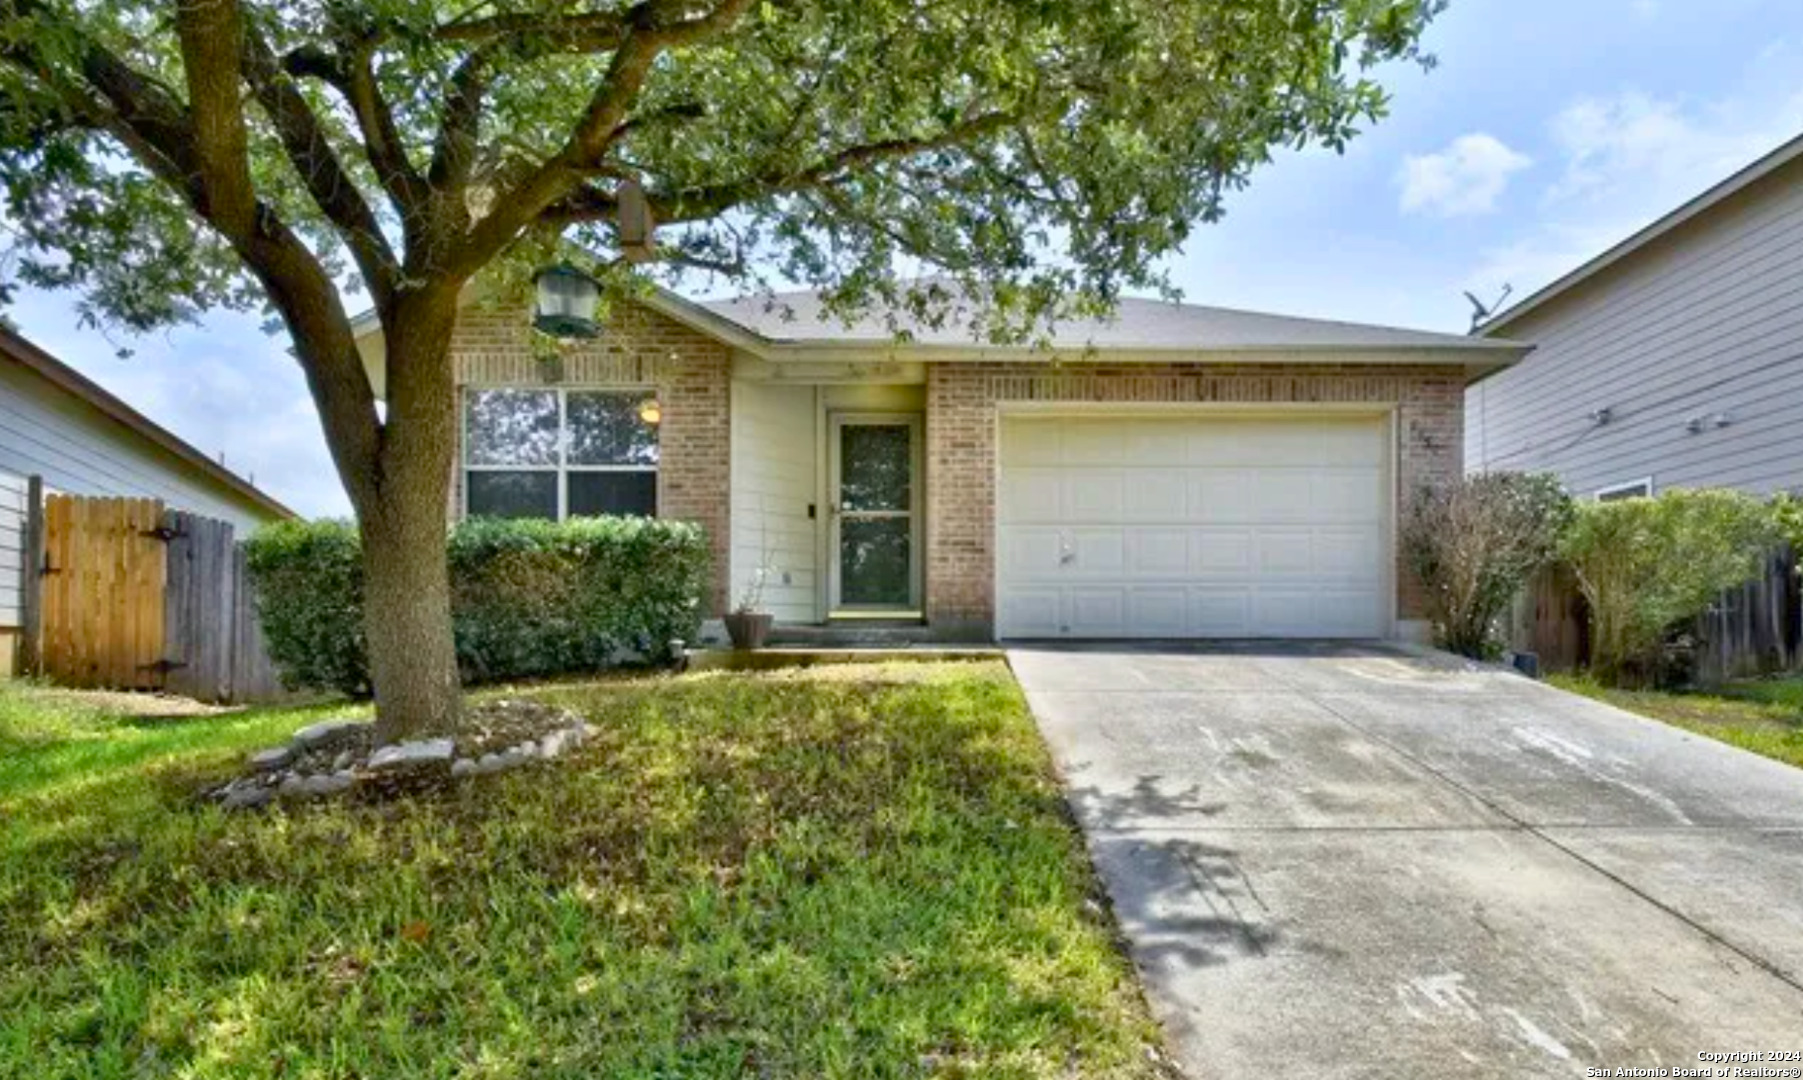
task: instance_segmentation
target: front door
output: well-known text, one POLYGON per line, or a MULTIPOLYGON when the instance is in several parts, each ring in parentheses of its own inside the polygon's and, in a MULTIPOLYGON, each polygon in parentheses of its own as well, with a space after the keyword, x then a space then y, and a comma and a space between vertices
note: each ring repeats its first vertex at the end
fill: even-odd
POLYGON ((836 615, 885 614, 918 611, 919 603, 920 417, 906 414, 834 414, 830 427, 831 609, 836 615))

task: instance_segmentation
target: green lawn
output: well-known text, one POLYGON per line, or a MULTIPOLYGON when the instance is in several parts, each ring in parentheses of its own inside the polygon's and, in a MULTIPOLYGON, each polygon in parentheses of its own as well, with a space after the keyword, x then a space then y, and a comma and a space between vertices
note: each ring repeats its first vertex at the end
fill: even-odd
POLYGON ((1710 691, 1678 692, 1611 689, 1583 676, 1555 675, 1547 680, 1554 685, 1803 768, 1803 677, 1737 681, 1710 691))
POLYGON ((580 710, 599 731, 575 756, 412 800, 230 815, 193 801, 194 789, 231 771, 242 754, 326 713, 318 708, 143 721, 28 687, 0 691, 0 1075, 230 1077, 1157 1076, 1155 1029, 1093 893, 1095 886, 1017 688, 999 663, 628 679, 542 688, 537 695, 580 710))

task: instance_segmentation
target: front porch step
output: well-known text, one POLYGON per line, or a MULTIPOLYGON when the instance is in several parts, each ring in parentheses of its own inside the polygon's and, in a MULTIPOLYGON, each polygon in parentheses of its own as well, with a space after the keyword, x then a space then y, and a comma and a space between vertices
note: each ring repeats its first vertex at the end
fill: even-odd
POLYGON ((859 648, 875 647, 890 648, 933 643, 937 641, 930 626, 917 621, 859 620, 854 622, 833 622, 821 625, 795 624, 780 624, 771 628, 768 644, 774 647, 859 648))

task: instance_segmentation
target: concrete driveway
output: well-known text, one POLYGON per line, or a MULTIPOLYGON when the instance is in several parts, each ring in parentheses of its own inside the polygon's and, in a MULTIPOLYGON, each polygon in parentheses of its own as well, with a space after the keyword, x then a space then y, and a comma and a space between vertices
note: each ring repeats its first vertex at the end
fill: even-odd
MULTIPOLYGON (((1803 1052, 1803 772, 1501 672, 1392 647, 1254 644, 1203 648, 1115 646, 1012 648, 1008 656, 1057 761, 1149 993, 1191 1077, 1585 1077, 1587 1068, 1699 1067, 1698 1053, 1803 1052)), ((1768 1065, 1803 1070, 1802 1059, 1768 1065)))

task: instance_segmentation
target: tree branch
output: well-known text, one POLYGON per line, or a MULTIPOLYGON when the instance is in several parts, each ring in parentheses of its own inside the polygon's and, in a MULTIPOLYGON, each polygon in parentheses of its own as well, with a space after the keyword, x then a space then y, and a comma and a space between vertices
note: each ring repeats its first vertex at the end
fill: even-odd
POLYGON ((387 312, 393 301, 399 264, 370 206, 344 168, 315 113, 258 34, 246 34, 243 62, 245 75, 259 104, 270 118, 286 152, 314 200, 346 242, 378 309, 387 312))
POLYGON ((573 190, 600 161, 617 137, 627 114, 658 56, 669 49, 692 44, 730 28, 751 6, 754 0, 720 0, 706 15, 667 21, 686 12, 690 0, 642 0, 627 13, 628 27, 614 52, 607 74, 594 93, 563 148, 513 189, 498 196, 493 210, 471 231, 448 260, 451 273, 462 278, 471 275, 528 226, 539 220, 544 209, 573 190))
POLYGON ((381 36, 372 32, 345 35, 337 52, 315 45, 302 46, 283 55, 278 62, 280 69, 296 79, 313 79, 331 86, 344 99, 357 123, 366 155, 381 187, 404 221, 420 213, 428 197, 427 185, 406 154, 391 107, 376 82, 371 63, 381 36))
POLYGON ((239 247, 245 246, 257 226, 256 199, 249 166, 248 141, 240 100, 239 75, 244 46, 242 13, 234 0, 184 0, 175 7, 174 21, 183 61, 192 124, 194 157, 203 203, 200 211, 239 247))
MULTIPOLYGON (((728 183, 653 195, 650 199, 655 220, 661 225, 676 224, 716 217, 730 209, 761 198, 829 187, 846 171, 888 160, 898 160, 975 140, 1019 122, 1018 113, 1000 111, 983 113, 928 137, 883 140, 847 148, 800 170, 776 169, 728 183)), ((617 211, 617 205, 610 195, 585 187, 544 210, 540 221, 553 226, 607 219, 617 211)))
POLYGON ((482 102, 489 84, 488 66, 492 58, 492 47, 484 44, 471 51, 452 74, 427 175, 430 184, 436 189, 447 189, 459 194, 468 182, 477 154, 482 102))

